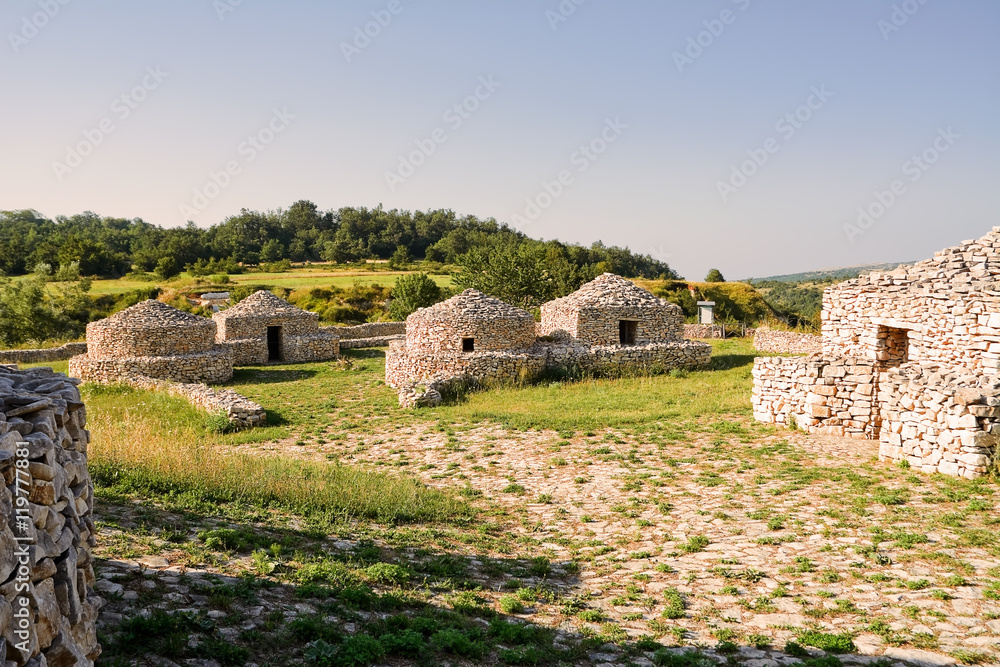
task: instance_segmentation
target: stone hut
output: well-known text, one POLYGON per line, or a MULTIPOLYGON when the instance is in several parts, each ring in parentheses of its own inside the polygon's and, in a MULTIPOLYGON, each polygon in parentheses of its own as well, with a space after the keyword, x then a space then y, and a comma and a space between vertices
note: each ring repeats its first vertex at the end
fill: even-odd
POLYGON ((601 372, 626 366, 648 371, 704 367, 710 363, 711 345, 682 339, 682 309, 662 301, 629 281, 607 273, 570 296, 542 305, 542 323, 537 325, 530 313, 471 289, 440 304, 415 312, 407 319, 405 340, 392 344, 386 356, 386 384, 403 390, 399 396, 403 405, 423 404, 423 396, 412 387, 423 382, 433 394, 453 381, 512 380, 531 380, 547 369, 601 372))
POLYGON ((184 383, 223 382, 232 378, 233 356, 230 348, 215 344, 216 325, 213 321, 186 313, 156 300, 146 300, 111 316, 87 325, 87 353, 70 358, 69 374, 87 381, 107 383, 138 376, 184 383))
POLYGON ((339 357, 339 338, 328 329, 320 330, 317 314, 297 308, 268 291, 261 290, 256 292, 228 309, 213 314, 213 319, 218 328, 217 342, 231 349, 235 366, 258 365, 277 361, 290 362, 320 361, 339 357))
POLYGON ((610 273, 605 273, 568 296, 542 304, 540 334, 549 335, 563 330, 580 343, 591 346, 636 345, 679 341, 683 340, 683 312, 679 306, 665 301, 625 279, 610 273))
POLYGON ((933 258, 889 272, 875 272, 828 288, 824 294, 822 321, 823 352, 806 358, 758 358, 754 366, 754 416, 762 422, 793 423, 811 432, 880 440, 880 456, 885 460, 905 460, 924 471, 974 477, 985 473, 995 457, 1000 426, 1000 230, 999 226, 984 237, 936 253, 933 258))
POLYGON ((386 355, 386 384, 398 388, 408 383, 438 374, 468 374, 479 380, 513 378, 522 373, 536 374, 544 368, 544 356, 527 353, 536 340, 535 322, 530 313, 472 289, 467 290, 437 305, 417 310, 407 318, 405 340, 393 343, 386 355))

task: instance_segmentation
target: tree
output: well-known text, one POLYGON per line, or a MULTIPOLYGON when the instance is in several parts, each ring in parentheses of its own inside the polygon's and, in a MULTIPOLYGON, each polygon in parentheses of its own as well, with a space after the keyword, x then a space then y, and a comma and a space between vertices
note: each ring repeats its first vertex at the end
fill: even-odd
POLYGON ((398 276, 391 293, 392 301, 389 308, 389 316, 396 321, 405 320, 408 315, 423 307, 428 307, 441 301, 443 295, 441 289, 427 274, 421 273, 398 276))
POLYGON ((158 261, 154 272, 157 277, 163 280, 168 280, 181 273, 181 267, 176 259, 172 256, 167 255, 163 257, 158 261))
POLYGON ((410 264, 411 258, 407 247, 403 245, 399 245, 389 259, 388 266, 393 269, 405 269, 410 264))
POLYGON ((706 282, 717 283, 726 282, 725 278, 724 278, 722 273, 716 268, 711 268, 706 277, 706 282))
POLYGON ((279 240, 275 239, 268 239, 262 246, 260 254, 261 261, 269 263, 277 262, 286 257, 285 249, 279 240))

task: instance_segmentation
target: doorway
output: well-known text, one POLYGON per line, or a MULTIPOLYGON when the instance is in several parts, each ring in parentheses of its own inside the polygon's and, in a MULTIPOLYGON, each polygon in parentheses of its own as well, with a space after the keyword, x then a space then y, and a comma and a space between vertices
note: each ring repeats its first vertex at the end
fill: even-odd
POLYGON ((278 326, 267 326, 267 337, 268 361, 281 361, 281 331, 282 327, 278 326))
POLYGON ((619 320, 619 337, 621 345, 636 345, 637 328, 638 322, 633 320, 619 320))

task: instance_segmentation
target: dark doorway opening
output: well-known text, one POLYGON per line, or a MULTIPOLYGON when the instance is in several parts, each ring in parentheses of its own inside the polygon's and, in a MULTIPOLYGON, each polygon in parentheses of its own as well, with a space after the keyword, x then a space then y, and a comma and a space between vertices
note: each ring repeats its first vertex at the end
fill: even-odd
POLYGON ((621 345, 634 345, 636 342, 637 328, 638 322, 630 320, 621 320, 619 323, 619 336, 621 345))
POLYGON ((878 327, 878 343, 877 358, 878 366, 883 369, 897 367, 909 360, 909 333, 906 329, 883 326, 878 327))
POLYGON ((474 338, 462 338, 462 348, 463 352, 475 352, 475 345, 474 338))
POLYGON ((281 360, 281 326, 267 326, 267 337, 268 359, 270 361, 277 361, 281 360))

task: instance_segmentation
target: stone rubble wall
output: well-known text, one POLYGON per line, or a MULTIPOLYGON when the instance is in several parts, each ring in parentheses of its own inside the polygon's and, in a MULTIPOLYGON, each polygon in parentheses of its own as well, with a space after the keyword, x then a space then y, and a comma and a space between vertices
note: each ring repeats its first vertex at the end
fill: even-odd
POLYGON ((91 358, 90 353, 73 357, 69 362, 69 374, 82 380, 106 384, 121 381, 132 376, 143 376, 183 383, 197 383, 202 382, 215 383, 227 381, 232 378, 233 354, 230 348, 218 344, 208 351, 193 354, 126 358, 91 358))
POLYGON ((260 290, 227 310, 213 314, 213 320, 217 326, 217 343, 231 346, 235 365, 258 365, 268 363, 269 359, 267 337, 268 327, 281 327, 280 357, 283 362, 306 362, 333 359, 339 356, 339 336, 328 328, 320 329, 318 314, 300 309, 264 290, 260 290))
POLYGON ((475 339, 475 352, 501 351, 524 349, 531 346, 535 340, 534 319, 501 318, 484 318, 463 313, 456 313, 446 318, 426 317, 407 320, 406 331, 406 347, 412 353, 420 353, 432 355, 440 353, 462 353, 462 339, 469 338, 475 339))
POLYGON ((320 331, 326 331, 335 334, 343 341, 347 340, 377 338, 386 338, 405 335, 406 327, 406 322, 374 322, 359 325, 342 327, 338 326, 328 326, 320 327, 320 331))
POLYGON ((984 377, 980 374, 936 365, 911 363, 885 371, 880 376, 879 400, 882 414, 879 456, 884 460, 905 461, 927 473, 938 472, 949 475, 973 478, 986 474, 997 452, 997 440, 1000 435, 1000 384, 995 377, 984 377))
POLYGON ((96 618, 103 601, 92 591, 95 581, 92 552, 97 536, 93 515, 93 486, 87 468, 89 433, 86 429, 86 410, 76 386, 78 381, 44 367, 20 371, 10 367, 0 367, 0 472, 5 483, 0 489, 0 655, 6 655, 5 666, 37 665, 90 667, 101 652, 96 632, 96 618), (27 651, 17 647, 25 640, 16 635, 18 620, 13 614, 22 609, 22 600, 28 604, 27 651), (17 525, 18 482, 23 490, 27 480, 28 522, 17 525), (26 563, 19 560, 17 537, 28 537, 26 563), (18 475, 18 460, 26 460, 17 450, 26 448, 27 476, 18 475), (18 585, 27 585, 27 591, 18 591, 18 585))
POLYGON ((684 336, 682 310, 674 304, 652 305, 645 304, 628 306, 578 307, 569 302, 554 301, 542 305, 541 335, 548 336, 562 330, 586 345, 618 345, 620 341, 619 321, 632 320, 637 322, 635 341, 637 345, 653 343, 680 341, 684 336))
POLYGON ((340 348, 345 349, 352 349, 386 347, 397 341, 405 340, 405 336, 400 335, 398 336, 392 336, 363 338, 349 339, 340 341, 340 348))
POLYGON ((79 354, 87 353, 87 342, 70 342, 59 347, 39 349, 7 350, 0 351, 0 364, 34 363, 65 360, 79 354))
POLYGON ((823 336, 802 333, 761 329, 757 329, 754 335, 754 348, 759 351, 787 354, 814 354, 823 352, 823 336))
POLYGON ((693 369, 707 367, 711 361, 711 345, 702 342, 687 341, 631 346, 587 346, 566 339, 554 342, 541 342, 523 351, 425 355, 410 354, 405 346, 398 343, 391 346, 386 355, 386 384, 400 390, 401 405, 408 407, 425 403, 424 393, 438 391, 454 382, 473 384, 532 381, 547 370, 562 369, 589 372, 660 372, 676 368, 693 369))
POLYGON ((283 336, 302 336, 319 333, 318 314, 300 310, 297 314, 284 313, 232 316, 227 316, 227 311, 221 311, 213 314, 213 318, 218 328, 217 338, 218 342, 255 338, 264 339, 266 344, 267 326, 281 326, 283 336))
POLYGON ((287 333, 283 336, 282 361, 289 363, 331 360, 338 357, 340 353, 339 337, 323 332, 303 335, 288 335, 287 333))
POLYGON ((223 341, 219 344, 230 349, 232 353, 234 367, 263 365, 268 363, 268 351, 266 338, 250 338, 248 339, 236 339, 223 341))
POLYGON ((723 329, 721 325, 693 324, 684 324, 682 330, 682 334, 685 339, 691 339, 695 338, 706 339, 719 339, 723 338, 723 329))
POLYGON ((124 383, 137 388, 164 391, 172 395, 183 398, 195 406, 211 414, 224 413, 229 421, 238 428, 249 428, 266 425, 266 412, 263 407, 230 389, 214 389, 200 383, 175 383, 142 376, 134 376, 124 379, 124 383))
POLYGON ((810 433, 865 439, 876 438, 878 433, 877 386, 877 374, 874 361, 812 355, 808 357, 758 357, 754 362, 752 401, 754 418, 761 422, 788 425, 794 424, 810 433))

